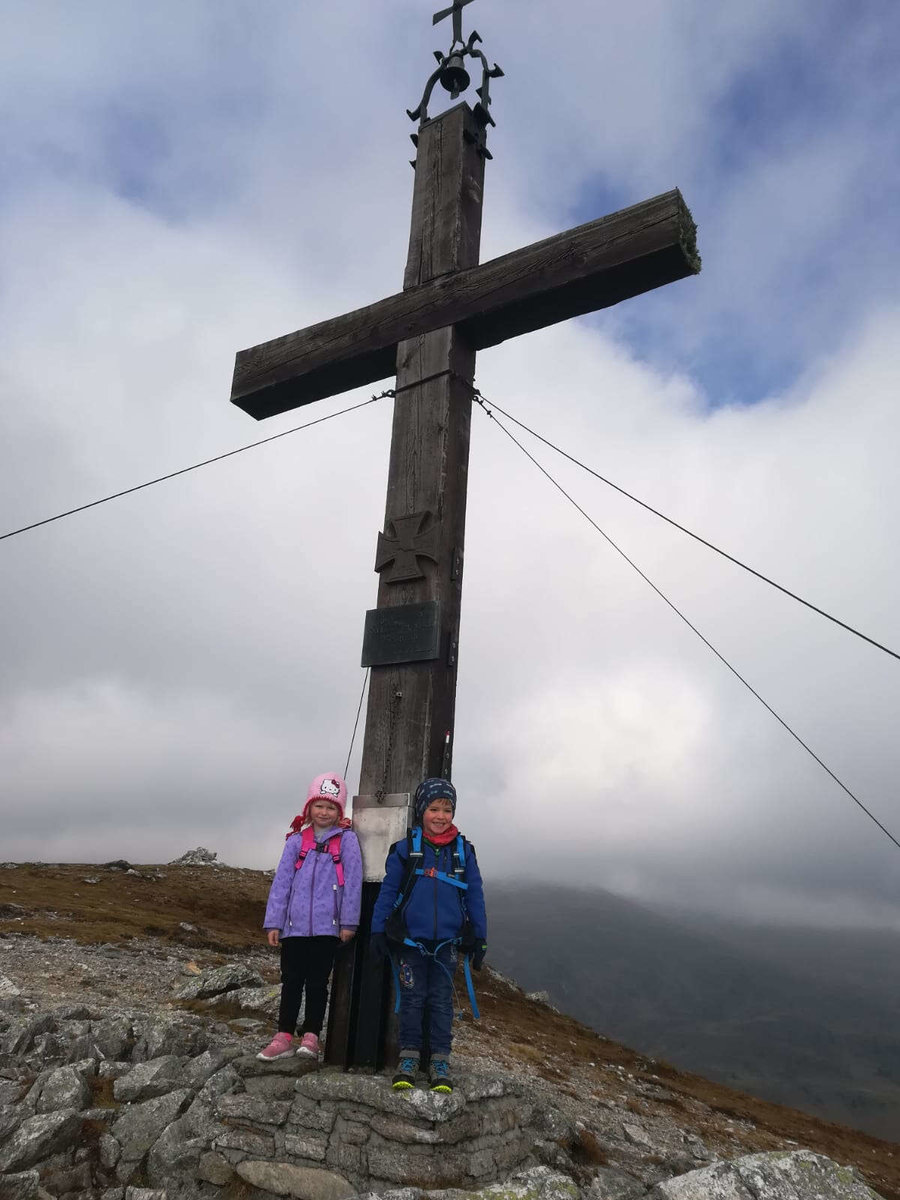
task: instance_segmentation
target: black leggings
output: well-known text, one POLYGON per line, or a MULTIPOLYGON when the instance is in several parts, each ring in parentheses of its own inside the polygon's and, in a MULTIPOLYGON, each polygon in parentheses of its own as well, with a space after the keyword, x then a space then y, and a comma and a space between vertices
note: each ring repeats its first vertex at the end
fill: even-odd
POLYGON ((280 939, 282 985, 278 1027, 279 1031, 294 1035, 304 987, 306 991, 306 1002, 302 1033, 321 1034, 328 996, 328 982, 340 939, 333 936, 321 936, 303 937, 294 936, 280 939))

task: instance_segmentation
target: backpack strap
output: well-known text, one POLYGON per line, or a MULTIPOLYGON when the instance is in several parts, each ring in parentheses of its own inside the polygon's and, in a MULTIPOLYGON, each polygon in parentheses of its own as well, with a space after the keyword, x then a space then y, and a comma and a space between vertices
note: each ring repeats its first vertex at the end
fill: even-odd
POLYGON ((337 832, 326 841, 316 842, 314 830, 310 824, 303 829, 301 847, 299 855, 295 865, 295 869, 301 868, 308 854, 313 850, 323 853, 328 852, 332 857, 339 887, 344 887, 344 875, 341 857, 341 840, 343 831, 337 832))
POLYGON ((402 908, 409 897, 417 875, 422 875, 421 867, 424 856, 422 848, 422 827, 416 827, 406 834, 407 854, 404 875, 392 911, 397 912, 402 908))
POLYGON ((466 845, 464 835, 458 834, 454 847, 453 858, 453 873, 456 878, 461 880, 465 880, 466 862, 466 845))
POLYGON ((341 847, 342 831, 333 835, 328 841, 327 845, 334 864, 338 886, 343 888, 344 884, 344 875, 343 866, 341 858, 341 847))
POLYGON ((451 873, 449 873, 432 868, 424 869, 422 864, 425 856, 421 850, 422 829, 418 827, 411 832, 417 835, 416 843, 418 848, 417 862, 412 863, 412 852, 410 858, 412 866, 410 874, 416 877, 426 876, 439 879, 464 891, 468 889, 468 885, 465 881, 465 849, 463 835, 459 834, 454 844, 451 873))
POLYGON ((299 869, 302 865, 305 859, 311 850, 315 849, 316 844, 314 831, 312 825, 307 825, 302 831, 302 835, 301 847, 298 858, 295 864, 295 869, 299 869))

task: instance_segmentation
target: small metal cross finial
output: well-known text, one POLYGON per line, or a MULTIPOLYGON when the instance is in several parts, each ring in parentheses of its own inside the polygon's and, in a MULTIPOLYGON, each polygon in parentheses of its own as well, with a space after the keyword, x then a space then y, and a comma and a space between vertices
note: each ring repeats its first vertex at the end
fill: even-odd
POLYGON ((453 21, 453 38, 454 44, 459 43, 463 41, 462 32, 462 8, 466 5, 472 2, 472 0, 453 0, 451 6, 433 15, 433 25, 437 24, 448 16, 452 15, 453 21))

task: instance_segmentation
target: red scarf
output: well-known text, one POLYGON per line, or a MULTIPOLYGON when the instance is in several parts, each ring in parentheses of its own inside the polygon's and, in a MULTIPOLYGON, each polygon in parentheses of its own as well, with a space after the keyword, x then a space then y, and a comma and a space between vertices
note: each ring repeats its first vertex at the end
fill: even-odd
POLYGON ((459 830, 455 825, 451 824, 449 828, 442 834, 436 835, 430 835, 426 834, 423 827, 423 837, 434 845, 442 847, 455 840, 459 835, 459 830))

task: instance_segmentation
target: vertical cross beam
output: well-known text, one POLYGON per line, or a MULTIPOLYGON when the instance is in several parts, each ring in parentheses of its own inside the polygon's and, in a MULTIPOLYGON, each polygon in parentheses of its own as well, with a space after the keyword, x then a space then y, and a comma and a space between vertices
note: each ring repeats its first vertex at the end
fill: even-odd
MULTIPOLYGON (((384 531, 418 513, 429 514, 422 528, 436 530, 429 543, 435 557, 418 557, 421 577, 391 582, 383 571, 378 588, 377 610, 428 602, 437 604, 439 636, 437 658, 371 668, 359 792, 365 803, 356 820, 362 844, 365 876, 362 926, 352 950, 342 956, 336 969, 326 1055, 333 1065, 379 1068, 385 1060, 387 1029, 385 964, 375 961, 368 947, 368 926, 387 847, 407 827, 408 813, 379 807, 386 796, 412 792, 424 776, 450 774, 447 734, 453 739, 470 425, 475 352, 456 328, 448 325, 399 343, 384 531), (392 837, 378 833, 392 827, 392 837)), ((421 126, 419 133, 409 247, 404 290, 475 265, 479 260, 484 170, 481 130, 465 102, 421 126)))

